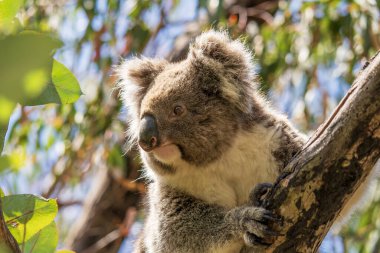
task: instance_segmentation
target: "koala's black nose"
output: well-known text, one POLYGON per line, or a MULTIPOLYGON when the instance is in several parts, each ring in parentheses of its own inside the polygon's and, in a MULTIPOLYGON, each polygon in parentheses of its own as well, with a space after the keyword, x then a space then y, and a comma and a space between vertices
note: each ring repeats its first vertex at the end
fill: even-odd
POLYGON ((139 139, 139 143, 140 147, 146 151, 150 151, 155 148, 158 144, 158 131, 155 118, 153 116, 149 115, 145 115, 141 120, 140 126, 139 139))

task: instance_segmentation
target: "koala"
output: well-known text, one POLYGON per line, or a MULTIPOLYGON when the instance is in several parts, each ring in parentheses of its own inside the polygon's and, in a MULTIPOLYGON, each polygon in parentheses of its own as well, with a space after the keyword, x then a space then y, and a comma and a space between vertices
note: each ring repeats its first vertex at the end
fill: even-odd
POLYGON ((300 151, 305 142, 306 138, 293 127, 285 117, 273 109, 260 93, 250 51, 239 41, 230 39, 226 33, 211 30, 202 34, 191 44, 187 58, 180 62, 170 63, 165 60, 135 57, 120 64, 116 71, 119 80, 120 96, 127 109, 129 124, 128 135, 130 144, 138 144, 146 178, 148 179, 148 212, 143 231, 136 247, 135 253, 213 253, 258 252, 268 246, 276 236, 276 232, 271 227, 272 222, 277 222, 277 216, 257 205, 257 191, 250 192, 255 186, 265 183, 273 183, 278 177, 295 154, 300 151))
POLYGON ((281 173, 285 166, 302 147, 306 138, 296 130, 284 116, 272 109, 260 93, 250 51, 239 41, 230 39, 226 33, 211 30, 202 34, 191 44, 187 58, 181 62, 171 63, 161 59, 134 58, 121 63, 117 70, 121 98, 127 108, 129 123, 128 135, 130 144, 138 144, 148 182, 148 213, 141 237, 136 246, 135 252, 156 253, 209 253, 256 252, 269 245, 276 234, 269 225, 278 218, 269 211, 254 204, 256 196, 250 190, 262 183, 273 183, 281 173))

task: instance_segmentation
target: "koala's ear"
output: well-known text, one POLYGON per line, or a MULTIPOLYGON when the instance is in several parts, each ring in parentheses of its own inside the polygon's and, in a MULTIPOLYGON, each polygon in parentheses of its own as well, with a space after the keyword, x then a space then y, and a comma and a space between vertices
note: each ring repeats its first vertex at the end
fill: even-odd
POLYGON ((205 65, 210 66, 217 74, 218 72, 221 79, 218 87, 222 96, 236 106, 240 110, 246 113, 250 113, 252 109, 252 97, 256 89, 257 80, 254 71, 254 66, 252 60, 251 52, 238 40, 231 40, 227 33, 210 30, 200 35, 190 47, 188 58, 192 64, 201 68, 205 65))
POLYGON ((239 40, 231 40, 226 32, 210 30, 205 32, 196 38, 195 42, 191 45, 188 57, 195 60, 206 61, 210 59, 219 64, 227 71, 241 79, 249 79, 253 77, 253 66, 251 53, 239 40))
POLYGON ((159 59, 141 58, 135 58, 124 61, 116 70, 117 75, 120 81, 127 85, 136 85, 142 88, 148 88, 149 86, 160 72, 164 69, 167 64, 167 61, 159 59))
POLYGON ((127 105, 131 102, 128 101, 134 101, 138 104, 142 99, 151 84, 160 72, 162 72, 166 65, 168 64, 167 61, 159 59, 141 58, 135 57, 135 58, 122 62, 116 69, 116 74, 118 78, 118 82, 117 87, 121 90, 121 94, 122 98, 127 105))

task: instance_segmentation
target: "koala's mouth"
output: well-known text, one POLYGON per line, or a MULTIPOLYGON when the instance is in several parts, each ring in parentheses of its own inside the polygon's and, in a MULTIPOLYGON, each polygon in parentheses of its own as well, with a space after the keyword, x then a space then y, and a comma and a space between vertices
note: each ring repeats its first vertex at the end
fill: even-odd
POLYGON ((171 143, 165 143, 155 148, 151 151, 152 153, 155 157, 158 160, 165 163, 171 163, 175 161, 176 160, 181 158, 181 151, 179 147, 175 144, 171 143))

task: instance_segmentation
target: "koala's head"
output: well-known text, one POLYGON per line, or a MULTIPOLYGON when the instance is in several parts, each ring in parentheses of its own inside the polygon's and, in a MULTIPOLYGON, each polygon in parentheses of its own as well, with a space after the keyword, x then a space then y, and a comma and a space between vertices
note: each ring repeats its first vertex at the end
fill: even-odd
POLYGON ((175 169, 178 164, 185 163, 201 167, 218 159, 231 145, 237 133, 252 116, 254 108, 254 100, 255 84, 250 52, 239 42, 231 40, 225 33, 212 31, 201 34, 190 47, 187 59, 177 63, 169 63, 164 60, 141 58, 134 58, 121 64, 117 71, 120 80, 119 85, 123 101, 129 113, 130 125, 128 134, 132 141, 140 146, 143 157, 152 167, 162 171, 175 169))

